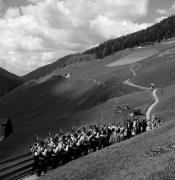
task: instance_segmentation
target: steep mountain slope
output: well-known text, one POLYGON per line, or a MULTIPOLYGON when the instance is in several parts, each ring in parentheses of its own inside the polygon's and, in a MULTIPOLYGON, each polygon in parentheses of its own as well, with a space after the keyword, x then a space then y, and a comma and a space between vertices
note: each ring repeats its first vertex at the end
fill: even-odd
MULTIPOLYGON (((69 78, 54 75, 46 78, 41 78, 40 80, 28 82, 13 91, 0 99, 0 112, 1 116, 7 117, 11 118, 14 131, 12 135, 0 144, 0 158, 4 158, 14 154, 27 150, 27 144, 31 143, 35 135, 35 134, 44 135, 50 131, 57 131, 60 127, 64 130, 68 130, 74 125, 79 125, 83 123, 83 119, 77 118, 71 119, 73 114, 77 114, 78 117, 81 112, 93 107, 115 96, 121 96, 120 86, 123 81, 131 75, 130 71, 128 67, 120 67, 116 69, 106 69, 105 65, 101 70, 101 66, 95 66, 85 73, 86 75, 83 74, 84 70, 81 74, 74 74, 69 78), (85 77, 91 72, 95 80, 85 77), (98 84, 98 80, 103 81, 103 84, 98 84), (108 76, 112 73, 114 77, 108 76), (103 73, 97 72, 105 70, 103 73)), ((129 92, 135 91, 132 87, 129 92)), ((87 65, 84 63, 80 69, 87 65)), ((88 65, 93 67, 93 63, 88 65)))
POLYGON ((1 68, 0 69, 0 96, 2 96, 10 91, 23 83, 22 79, 19 77, 1 68))
POLYGON ((95 56, 89 55, 85 55, 76 54, 72 55, 69 55, 62 58, 58 60, 51 64, 41 67, 30 73, 24 76, 23 77, 24 80, 27 81, 34 79, 38 79, 51 73, 55 70, 60 69, 71 64, 74 64, 82 62, 82 61, 87 62, 95 58, 93 57, 95 56))
MULTIPOLYGON (((141 66, 138 68, 140 68, 137 74, 137 76, 133 77, 132 81, 137 84, 146 85, 152 83, 154 83, 156 87, 165 87, 171 84, 174 84, 175 82, 175 73, 174 68, 175 70, 175 60, 174 62, 175 56, 175 43, 174 46, 167 50, 168 49, 163 50, 160 52, 155 56, 154 56, 147 61, 143 61, 141 66), (143 80, 144 78, 144 82, 143 80)), ((159 44, 161 45, 159 47, 164 45, 159 44)))

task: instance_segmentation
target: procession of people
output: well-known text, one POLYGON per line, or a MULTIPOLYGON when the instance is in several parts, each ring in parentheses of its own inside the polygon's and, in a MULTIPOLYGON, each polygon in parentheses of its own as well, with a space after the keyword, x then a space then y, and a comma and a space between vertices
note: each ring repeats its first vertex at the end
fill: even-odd
POLYGON ((31 151, 34 157, 34 168, 37 172, 38 177, 39 176, 46 173, 48 168, 55 168, 68 162, 72 160, 86 155, 106 147, 112 144, 117 143, 135 136, 148 130, 159 127, 161 124, 161 119, 152 117, 155 119, 145 120, 146 119, 140 120, 136 118, 126 120, 124 124, 119 123, 117 124, 113 123, 108 125, 102 124, 104 125, 91 125, 88 129, 87 127, 83 127, 76 129, 77 128, 72 128, 71 132, 67 133, 63 133, 61 129, 58 134, 57 132, 52 138, 49 132, 49 134, 46 138, 42 139, 37 137, 35 141, 31 147, 31 151))

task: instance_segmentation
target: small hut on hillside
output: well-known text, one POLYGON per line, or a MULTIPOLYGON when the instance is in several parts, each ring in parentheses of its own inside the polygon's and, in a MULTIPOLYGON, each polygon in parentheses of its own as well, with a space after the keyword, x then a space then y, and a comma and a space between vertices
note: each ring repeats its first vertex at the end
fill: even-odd
POLYGON ((13 131, 11 120, 8 118, 0 118, 0 141, 4 140, 6 137, 10 135, 13 131))
POLYGON ((70 78, 71 74, 70 76, 70 73, 65 73, 65 77, 68 78, 70 78))
POLYGON ((142 118, 141 119, 145 118, 145 113, 144 115, 141 111, 141 109, 134 109, 133 112, 134 117, 137 117, 138 119, 142 118))

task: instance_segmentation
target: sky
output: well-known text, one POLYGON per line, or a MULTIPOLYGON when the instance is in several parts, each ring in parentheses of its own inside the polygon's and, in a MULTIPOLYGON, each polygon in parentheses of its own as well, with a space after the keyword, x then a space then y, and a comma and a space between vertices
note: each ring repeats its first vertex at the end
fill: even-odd
POLYGON ((109 39, 114 38, 146 28, 159 21, 175 13, 175 0, 0 0, 0 67, 20 76, 24 75, 42 66, 49 64, 66 55, 81 52, 97 45, 109 39))

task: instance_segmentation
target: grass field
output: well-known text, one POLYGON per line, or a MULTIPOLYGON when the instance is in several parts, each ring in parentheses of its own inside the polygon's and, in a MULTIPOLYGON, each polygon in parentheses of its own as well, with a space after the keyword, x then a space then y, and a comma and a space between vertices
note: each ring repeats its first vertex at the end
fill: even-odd
POLYGON ((175 74, 174 70, 175 66, 174 56, 168 55, 166 55, 162 58, 158 57, 154 57, 149 60, 149 63, 145 61, 146 62, 143 62, 138 72, 137 71, 137 76, 134 77, 130 80, 136 84, 139 84, 143 86, 146 86, 151 83, 154 83, 156 87, 165 87, 169 85, 174 84, 175 80, 175 74))
POLYGON ((139 49, 134 52, 133 52, 127 56, 124 57, 112 63, 107 65, 107 67, 112 67, 124 65, 135 63, 143 60, 144 59, 148 58, 156 54, 157 53, 154 49, 150 48, 152 49, 143 48, 145 49, 140 49, 139 51, 139 49))

